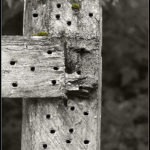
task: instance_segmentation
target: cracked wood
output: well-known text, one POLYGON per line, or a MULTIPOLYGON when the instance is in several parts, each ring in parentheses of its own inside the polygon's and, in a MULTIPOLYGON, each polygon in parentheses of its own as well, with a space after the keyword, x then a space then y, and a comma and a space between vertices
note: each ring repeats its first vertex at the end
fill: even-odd
POLYGON ((65 77, 64 68, 64 53, 63 46, 58 42, 54 44, 52 40, 48 38, 38 37, 34 37, 30 38, 18 36, 14 37, 15 36, 3 36, 2 39, 2 97, 12 98, 19 97, 29 97, 27 98, 36 97, 64 97, 64 75, 65 77))
POLYGON ((52 150, 100 150, 100 135, 101 113, 101 76, 102 72, 101 67, 102 63, 101 54, 102 35, 101 31, 102 27, 102 9, 100 4, 101 0, 76 0, 76 2, 80 4, 80 8, 78 12, 72 11, 72 0, 44 0, 44 4, 42 0, 25 0, 24 25, 24 35, 30 36, 34 33, 42 31, 48 32, 50 38, 55 37, 56 39, 64 44, 65 62, 65 71, 68 77, 64 82, 70 84, 68 86, 67 99, 64 100, 60 98, 40 99, 23 99, 23 112, 22 135, 22 150, 39 150, 43 149, 52 150), (55 133, 51 135, 50 129, 54 129, 55 133), (33 13, 38 13, 38 17, 33 17, 33 13), (69 129, 74 129, 74 132, 70 134, 69 129), (60 15, 60 19, 55 18, 58 13, 60 15), (81 80, 78 79, 77 72, 81 72, 79 74, 81 80), (51 115, 49 119, 46 118, 47 114, 51 115), (72 81, 74 77, 75 82, 72 81))

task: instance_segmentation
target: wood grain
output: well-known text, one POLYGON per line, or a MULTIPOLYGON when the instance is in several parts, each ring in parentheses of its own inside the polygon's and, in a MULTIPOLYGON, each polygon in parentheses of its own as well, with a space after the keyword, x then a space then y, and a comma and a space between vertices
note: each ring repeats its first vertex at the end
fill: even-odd
POLYGON ((23 99, 23 111, 22 134, 22 150, 39 150, 43 149, 52 150, 100 150, 100 135, 101 113, 101 88, 102 84, 101 80, 102 68, 101 50, 102 36, 101 32, 102 26, 102 12, 99 0, 85 0, 79 1, 81 8, 78 13, 71 9, 72 0, 47 0, 42 3, 42 1, 36 0, 25 0, 24 30, 24 34, 29 36, 32 34, 43 30, 48 32, 50 38, 56 38, 56 42, 60 42, 64 45, 65 65, 65 83, 67 91, 67 99, 56 98, 44 99, 23 99), (32 15, 33 11, 37 11, 39 16, 33 19, 32 15), (56 14, 60 14, 60 20, 56 20, 56 14), (68 132, 71 128, 75 129, 73 133, 68 132), (67 25, 67 21, 71 21, 71 25, 67 25), (61 7, 57 8, 57 4, 61 4, 61 7), (56 133, 51 133, 52 128, 56 133), (89 12, 93 14, 93 16, 89 16, 89 12))
POLYGON ((64 68, 64 52, 63 48, 59 42, 54 45, 51 39, 41 37, 37 38, 38 37, 31 37, 31 38, 15 36, 11 37, 12 36, 3 36, 2 39, 2 97, 12 98, 19 97, 61 97, 64 95, 64 75, 65 77, 64 68), (14 82, 18 85, 13 86, 14 82), (53 83, 55 79, 56 83, 53 83))

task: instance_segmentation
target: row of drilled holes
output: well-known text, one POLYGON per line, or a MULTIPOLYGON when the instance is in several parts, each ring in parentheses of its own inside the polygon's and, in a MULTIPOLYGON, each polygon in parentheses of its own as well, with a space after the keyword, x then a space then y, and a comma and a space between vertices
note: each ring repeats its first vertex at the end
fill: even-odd
MULTIPOLYGON (((59 20, 60 18, 60 14, 56 14, 56 19, 59 20)), ((33 17, 38 17, 38 13, 33 13, 33 17)), ((70 26, 71 26, 71 21, 67 21, 67 25, 70 26)), ((93 13, 89 13, 89 17, 93 17, 93 13)), ((57 4, 57 8, 60 8, 61 6, 61 4, 57 4)))
MULTIPOLYGON (((18 85, 18 83, 17 82, 13 82, 12 85, 13 87, 17 87, 18 85)), ((10 60, 10 65, 15 65, 16 63, 16 61, 12 60, 11 62, 10 60)), ((31 66, 30 69, 33 73, 35 71, 35 67, 33 66, 31 66)), ((53 80, 51 81, 52 85, 56 85, 56 80, 53 80)), ((78 75, 81 75, 81 71, 79 69, 77 72, 78 75)), ((59 70, 59 67, 53 67, 54 70, 59 70)), ((48 50, 47 53, 48 54, 52 54, 52 51, 48 50)))
MULTIPOLYGON (((88 140, 84 140, 84 144, 89 144, 90 141, 88 140)), ((43 148, 46 149, 47 148, 47 144, 43 144, 43 148)), ((71 142, 71 140, 66 140, 66 143, 70 144, 71 142)))
MULTIPOLYGON (((90 141, 88 140, 84 140, 84 144, 89 144, 90 141)), ((43 144, 43 148, 46 149, 47 148, 47 144, 43 144)), ((66 143, 69 144, 71 143, 71 140, 66 140, 66 143)))
MULTIPOLYGON (((74 131, 74 129, 72 128, 71 129, 70 127, 69 132, 71 135, 74 131)), ((56 131, 53 129, 51 129, 50 132, 51 134, 55 134, 56 131)), ((50 119, 51 117, 50 113, 49 115, 48 113, 46 116, 46 119, 50 119)), ((88 140, 84 140, 84 144, 89 144, 90 141, 88 140)), ((75 109, 74 105, 73 107, 72 105, 70 108, 71 111, 74 111, 75 109)), ((71 143, 71 140, 69 139, 67 139, 66 142, 67 143, 69 143, 67 144, 71 143)), ((43 148, 46 149, 47 148, 47 144, 43 144, 43 148)), ((87 112, 83 112, 83 113, 85 116, 90 114, 87 112)))
MULTIPOLYGON (((12 60, 11 62, 10 60, 10 65, 15 65, 17 61, 12 60)), ((18 85, 18 83, 17 82, 13 82, 12 85, 13 87, 17 87, 18 85)), ((33 73, 35 71, 35 67, 33 66, 31 66, 30 69, 33 73)), ((52 85, 56 85, 56 80, 53 80, 51 81, 52 85)), ((59 70, 59 67, 53 67, 54 70, 59 70)), ((52 51, 48 50, 47 53, 48 54, 52 54, 52 51)))

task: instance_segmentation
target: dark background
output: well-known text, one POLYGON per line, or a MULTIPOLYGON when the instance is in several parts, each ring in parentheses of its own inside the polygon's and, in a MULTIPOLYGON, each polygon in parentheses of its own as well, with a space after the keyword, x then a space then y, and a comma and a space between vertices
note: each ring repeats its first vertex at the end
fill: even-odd
MULTIPOLYGON (((102 150, 148 150, 148 0, 120 0, 119 2, 111 0, 108 0, 103 7, 103 46, 102 50, 103 64, 103 80, 102 103, 102 125, 101 144, 102 150)), ((21 144, 21 119, 22 107, 21 100, 14 100, 2 99, 2 146, 3 150, 20 150, 21 144)), ((22 35, 23 17, 23 0, 2 0, 2 35, 22 35)))

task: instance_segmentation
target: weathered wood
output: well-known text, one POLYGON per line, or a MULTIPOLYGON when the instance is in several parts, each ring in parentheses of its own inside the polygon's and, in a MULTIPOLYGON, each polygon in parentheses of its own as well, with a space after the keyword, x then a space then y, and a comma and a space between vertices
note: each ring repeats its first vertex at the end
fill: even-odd
POLYGON ((32 100, 24 99, 23 104, 23 113, 22 136, 22 150, 38 150, 42 149, 55 150, 100 150, 100 131, 101 109, 101 67, 102 63, 101 56, 101 30, 102 26, 101 22, 102 18, 101 8, 99 0, 85 0, 79 1, 80 7, 78 11, 72 9, 72 0, 47 0, 43 1, 35 0, 25 0, 24 35, 29 35, 41 31, 48 31, 50 38, 55 37, 59 42, 61 41, 64 46, 65 60, 65 81, 67 92, 66 90, 67 99, 64 100, 60 98, 48 99, 36 99, 32 100), (33 11, 38 12, 38 17, 32 17, 33 11), (55 18, 58 13, 60 15, 60 19, 55 18), (71 24, 67 22, 71 20, 71 24), (74 129, 69 131, 69 129, 74 129))
POLYGON ((2 39, 2 97, 10 97, 8 98, 17 97, 29 97, 27 98, 34 97, 64 97, 64 81, 65 77, 64 66, 64 50, 60 42, 53 44, 54 40, 48 38, 42 37, 32 37, 30 38, 18 36, 3 36, 2 39))

